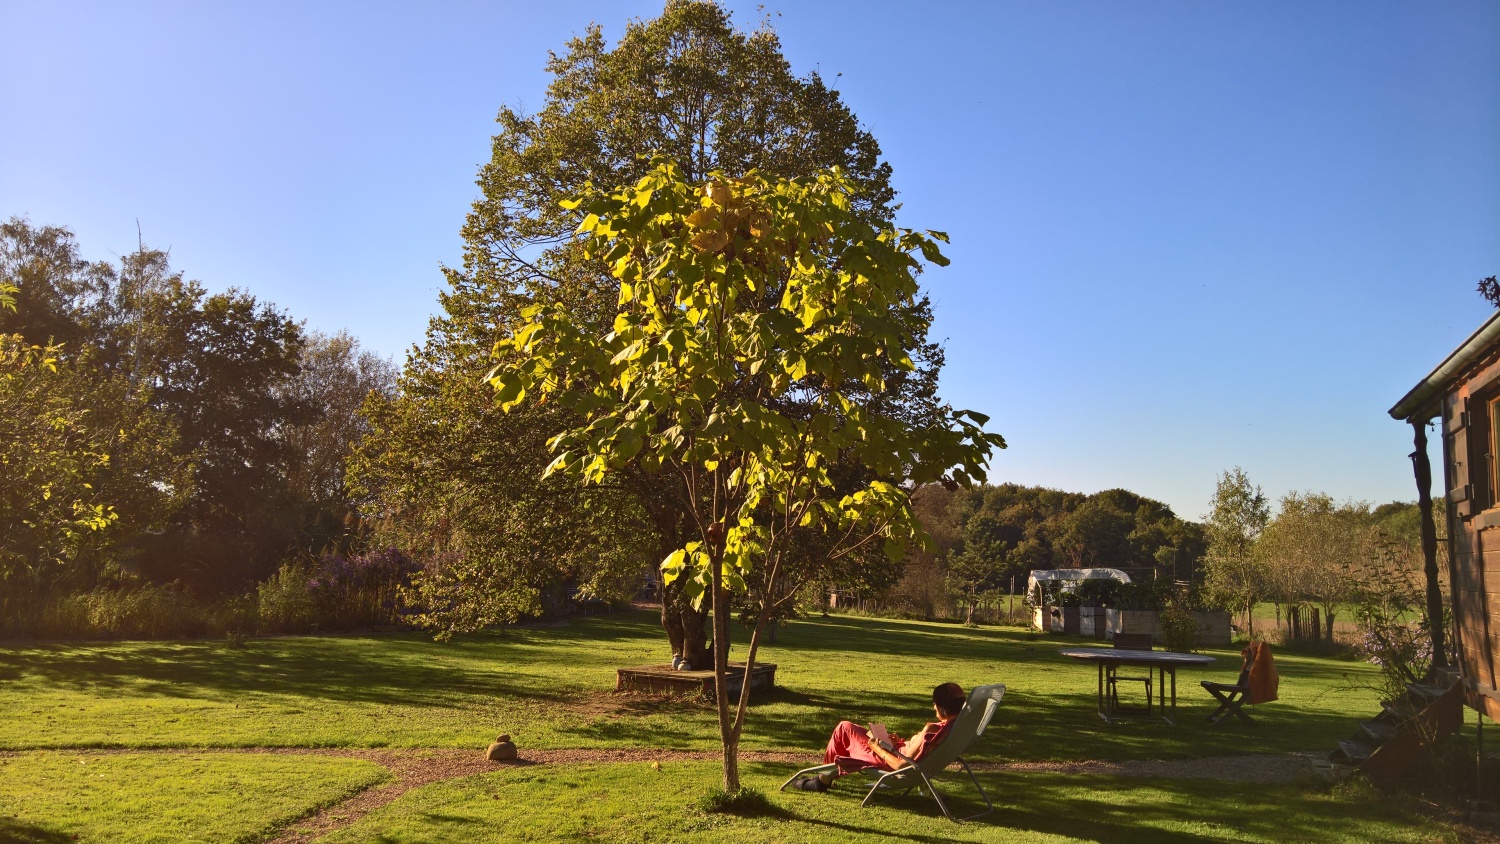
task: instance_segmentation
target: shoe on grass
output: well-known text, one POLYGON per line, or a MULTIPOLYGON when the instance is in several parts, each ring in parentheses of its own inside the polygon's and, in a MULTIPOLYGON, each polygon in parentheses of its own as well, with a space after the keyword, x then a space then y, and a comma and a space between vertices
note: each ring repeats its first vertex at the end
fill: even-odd
POLYGON ((794 783, 794 787, 805 791, 824 792, 828 790, 832 777, 826 774, 824 775, 812 776, 800 778, 794 783))

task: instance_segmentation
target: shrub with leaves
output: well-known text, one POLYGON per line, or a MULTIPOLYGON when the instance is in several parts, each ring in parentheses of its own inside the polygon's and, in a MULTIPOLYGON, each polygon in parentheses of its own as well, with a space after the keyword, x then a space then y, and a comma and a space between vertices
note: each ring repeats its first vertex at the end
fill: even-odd
POLYGON ((1360 632, 1359 651, 1372 663, 1380 666, 1382 679, 1379 689, 1387 700, 1404 695, 1406 684, 1422 680, 1432 663, 1432 645, 1424 612, 1426 604, 1423 586, 1411 551, 1388 542, 1364 570, 1356 614, 1360 632))
POLYGON ((281 566, 277 572, 257 587, 259 627, 262 632, 281 633, 297 633, 313 631, 318 625, 318 606, 316 598, 309 585, 309 572, 305 566, 297 563, 286 563, 281 566))
POLYGON ((1186 598, 1170 600, 1159 613, 1158 618, 1161 642, 1168 651, 1183 653, 1191 653, 1197 644, 1198 632, 1197 619, 1186 598))
POLYGON ((148 584, 122 588, 102 588, 67 596, 51 604, 43 614, 36 631, 46 638, 160 639, 201 636, 214 631, 215 623, 211 608, 198 600, 179 583, 163 585, 148 584))

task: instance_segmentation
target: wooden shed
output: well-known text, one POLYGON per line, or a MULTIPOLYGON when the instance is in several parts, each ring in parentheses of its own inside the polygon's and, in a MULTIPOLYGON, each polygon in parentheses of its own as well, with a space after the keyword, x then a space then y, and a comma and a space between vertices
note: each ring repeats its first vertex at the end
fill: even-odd
POLYGON ((1428 618, 1441 619, 1436 537, 1432 516, 1432 473, 1427 454, 1427 426, 1435 421, 1442 444, 1444 494, 1436 504, 1446 507, 1449 542, 1448 564, 1458 666, 1446 667, 1440 646, 1449 632, 1435 619, 1431 633, 1437 645, 1434 671, 1451 673, 1455 667, 1465 690, 1465 703, 1492 719, 1500 719, 1500 693, 1497 689, 1496 651, 1500 651, 1500 315, 1498 311, 1390 409, 1390 415, 1413 426, 1415 448, 1412 457, 1422 515, 1423 548, 1427 572, 1428 618))

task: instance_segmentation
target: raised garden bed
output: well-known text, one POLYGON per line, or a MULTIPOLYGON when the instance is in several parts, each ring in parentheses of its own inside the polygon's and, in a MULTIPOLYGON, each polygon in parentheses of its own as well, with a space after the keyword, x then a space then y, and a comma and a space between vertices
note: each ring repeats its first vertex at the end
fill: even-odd
MULTIPOLYGON (((668 695, 713 697, 715 693, 715 676, 712 670, 675 671, 669 663, 617 669, 617 691, 634 691, 668 695)), ((752 696, 775 688, 776 664, 757 663, 751 673, 750 683, 752 696)), ((730 697, 740 695, 744 680, 744 664, 731 663, 726 680, 730 697)))

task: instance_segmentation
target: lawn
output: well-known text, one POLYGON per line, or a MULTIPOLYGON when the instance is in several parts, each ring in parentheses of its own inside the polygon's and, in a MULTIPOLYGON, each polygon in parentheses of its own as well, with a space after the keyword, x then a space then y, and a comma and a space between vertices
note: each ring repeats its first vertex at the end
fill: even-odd
MULTIPOLYGON (((48 786, 19 775, 36 750, 120 749, 302 747, 472 748, 477 754, 498 732, 510 732, 522 749, 593 748, 716 749, 715 716, 708 706, 612 693, 615 668, 663 660, 667 653, 654 614, 636 612, 437 643, 419 634, 267 638, 236 648, 217 642, 49 644, 0 648, 0 749, 14 751, 0 768, 0 815, 20 813, 44 829, 83 830, 85 840, 177 840, 153 819, 134 838, 106 836, 94 813, 112 801, 74 805, 45 797, 48 786)), ((1059 656, 1056 648, 1082 641, 1017 630, 838 616, 793 622, 762 655, 778 665, 779 692, 753 708, 742 747, 819 755, 829 729, 840 719, 884 721, 908 733, 930 713, 927 694, 937 682, 1006 683, 1009 690, 994 724, 969 758, 978 761, 1176 758, 1328 749, 1377 708, 1372 665, 1278 652, 1283 700, 1257 709, 1258 727, 1211 728, 1202 719, 1212 709, 1197 680, 1234 678, 1238 651, 1216 648, 1217 666, 1179 672, 1179 725, 1137 722, 1106 726, 1094 715, 1095 670, 1059 656)), ((574 792, 631 793, 629 765, 562 771, 551 765, 419 788, 349 832, 379 838, 380 823, 397 830, 415 818, 474 814, 470 791, 490 788, 490 778, 534 803, 555 782, 557 801, 574 792)), ((1244 786, 1109 781, 1153 805, 1137 826, 1196 836, 1181 806, 1202 804, 1204 822, 1243 826, 1230 798, 1244 786)), ((998 794, 1028 794, 1026 806, 993 820, 1003 826, 1088 837, 1085 827, 1038 827, 1048 801, 1082 800, 1078 777, 992 772, 998 794)), ((662 822, 641 822, 660 837, 689 834, 703 818, 683 820, 684 793, 714 782, 713 765, 682 766, 680 784, 661 787, 662 822)), ((295 816, 351 787, 330 768, 327 792, 302 788, 284 808, 247 786, 243 801, 260 820, 295 816)), ((171 781, 194 757, 176 753, 104 756, 112 766, 131 760, 166 766, 137 779, 171 781)), ((1296 805, 1310 819, 1341 811, 1337 800, 1310 792, 1296 805)), ((260 754, 212 754, 214 759, 235 757, 237 782, 256 783, 260 754)), ((495 830, 520 822, 493 814, 510 801, 489 799, 476 824, 495 830)), ((843 803, 837 794, 822 802, 786 804, 800 815, 843 803)), ((760 820, 729 823, 722 835, 753 837, 760 820)), ((785 840, 834 835, 814 820, 785 840)), ((201 803, 198 797, 164 788, 162 799, 201 803)), ((780 771, 754 766, 756 783, 770 783, 780 771)), ((656 810, 654 797, 630 808, 647 816, 656 810)), ((316 758, 278 756, 289 765, 316 758)), ((582 824, 587 815, 558 810, 582 824)), ((1303 794, 1288 785, 1275 795, 1303 794)), ((267 767, 264 778, 284 779, 267 767)))
POLYGON ((0 758, 0 841, 203 842, 257 841, 284 824, 390 778, 382 767, 362 760, 260 753, 82 755, 68 752, 35 752, 0 758))
MULTIPOLYGON (((744 766, 745 783, 772 795, 773 814, 749 818, 704 814, 683 801, 717 775, 716 763, 663 763, 658 771, 643 762, 543 770, 516 769, 433 785, 416 791, 324 840, 329 844, 383 844, 394 841, 464 841, 486 831, 504 830, 506 840, 825 842, 895 840, 929 842, 1153 842, 1159 844, 1198 842, 1418 842, 1450 840, 1446 832, 1417 825, 1401 808, 1380 803, 1367 794, 1336 795, 1298 785, 1247 787, 1240 783, 1193 780, 1129 780, 1049 774, 986 773, 979 776, 998 811, 959 827, 936 815, 931 801, 915 796, 886 798, 871 809, 859 809, 862 792, 841 783, 829 794, 775 791, 786 775, 784 767, 760 764, 744 766)), ((954 809, 973 815, 985 807, 977 798, 954 800, 954 809)), ((955 781, 944 793, 963 794, 955 781)))

